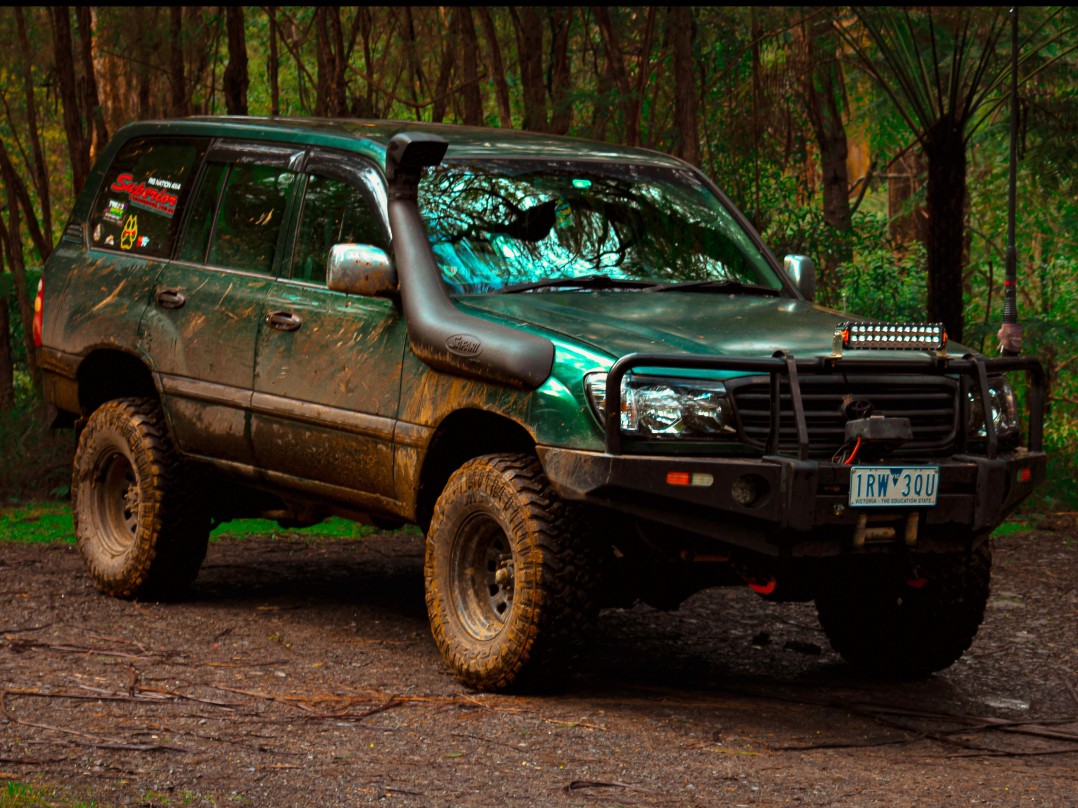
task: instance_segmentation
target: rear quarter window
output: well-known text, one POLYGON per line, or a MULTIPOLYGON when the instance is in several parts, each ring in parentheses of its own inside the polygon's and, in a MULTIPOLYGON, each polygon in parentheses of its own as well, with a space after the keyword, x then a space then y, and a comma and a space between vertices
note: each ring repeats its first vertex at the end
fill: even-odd
POLYGON ((207 142, 201 139, 140 138, 128 142, 116 156, 107 172, 92 211, 90 222, 91 243, 94 248, 117 251, 141 256, 163 258, 170 255, 185 201, 207 142))

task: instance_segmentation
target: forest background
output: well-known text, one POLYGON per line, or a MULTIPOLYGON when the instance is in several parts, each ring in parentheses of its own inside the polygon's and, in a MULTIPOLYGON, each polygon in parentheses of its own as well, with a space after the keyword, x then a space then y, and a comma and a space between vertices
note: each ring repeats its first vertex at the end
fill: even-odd
POLYGON ((117 128, 133 120, 216 114, 365 117, 472 124, 566 134, 643 146, 678 155, 707 172, 748 215, 777 255, 803 252, 817 261, 820 304, 884 319, 943 321, 951 337, 988 354, 997 354, 1007 237, 1011 58, 1018 62, 1018 304, 1026 354, 1039 358, 1048 373, 1050 413, 1046 431, 1051 476, 1035 507, 1072 512, 1078 500, 1078 262, 1073 255, 1078 224, 1078 61, 1076 8, 1022 8, 1015 47, 1007 8, 866 9, 847 7, 153 7, 14 7, 0 13, 0 187, 0 499, 66 495, 73 437, 47 431, 29 331, 38 276, 96 156, 117 128))

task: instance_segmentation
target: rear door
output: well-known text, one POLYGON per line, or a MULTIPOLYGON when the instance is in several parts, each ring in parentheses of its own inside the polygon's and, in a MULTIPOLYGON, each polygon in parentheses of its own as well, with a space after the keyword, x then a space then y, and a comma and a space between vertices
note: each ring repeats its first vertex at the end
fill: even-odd
POLYGON ((63 323, 48 322, 50 344, 62 345, 67 352, 84 354, 100 346, 134 352, 137 342, 139 323, 152 295, 157 276, 168 260, 199 163, 209 143, 207 138, 138 138, 127 142, 118 152, 107 169, 87 222, 88 248, 73 245, 67 232, 50 263, 49 294, 59 294, 48 310, 65 314, 63 323), (64 281, 52 290, 53 277, 64 281))
POLYGON ((326 263, 330 247, 338 243, 363 243, 389 250, 383 187, 376 169, 357 156, 314 152, 308 161, 298 199, 295 232, 287 268, 272 285, 263 312, 254 384, 252 431, 259 467, 287 476, 292 483, 377 509, 379 498, 393 498, 393 436, 399 398, 401 362, 406 342, 406 327, 394 300, 343 294, 326 288, 326 263))
POLYGON ((285 239, 284 223, 304 154, 296 148, 255 144, 217 143, 210 149, 203 166, 175 259, 159 273, 153 293, 151 309, 143 320, 142 341, 159 374, 166 408, 179 447, 190 454, 247 465, 253 461, 249 422, 255 347, 264 300, 280 265, 281 244, 285 239))

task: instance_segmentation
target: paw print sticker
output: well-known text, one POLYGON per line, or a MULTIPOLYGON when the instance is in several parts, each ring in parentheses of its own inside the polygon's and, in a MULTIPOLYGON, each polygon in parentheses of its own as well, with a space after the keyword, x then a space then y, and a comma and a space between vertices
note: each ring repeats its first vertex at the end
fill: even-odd
POLYGON ((131 215, 125 221, 120 240, 120 247, 124 250, 129 250, 134 246, 138 233, 138 228, 137 215, 131 215))

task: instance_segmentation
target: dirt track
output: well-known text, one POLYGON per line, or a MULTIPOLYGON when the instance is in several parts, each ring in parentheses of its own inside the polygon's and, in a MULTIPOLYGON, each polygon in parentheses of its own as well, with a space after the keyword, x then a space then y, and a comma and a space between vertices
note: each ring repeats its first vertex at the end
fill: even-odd
POLYGON ((997 543, 993 594, 985 624, 972 650, 956 666, 923 683, 882 685, 851 678, 819 631, 811 605, 770 606, 745 589, 702 592, 673 614, 644 608, 604 612, 590 661, 569 693, 541 698, 496 696, 465 691, 443 668, 427 627, 422 595, 422 538, 413 534, 384 534, 352 541, 272 538, 214 543, 191 597, 182 604, 142 604, 107 599, 93 589, 72 546, 0 544, 0 779, 36 784, 60 804, 93 799, 96 805, 505 805, 529 802, 535 805, 1006 805, 1075 806, 1078 802, 1078 539, 1072 527, 1010 536, 997 543))

